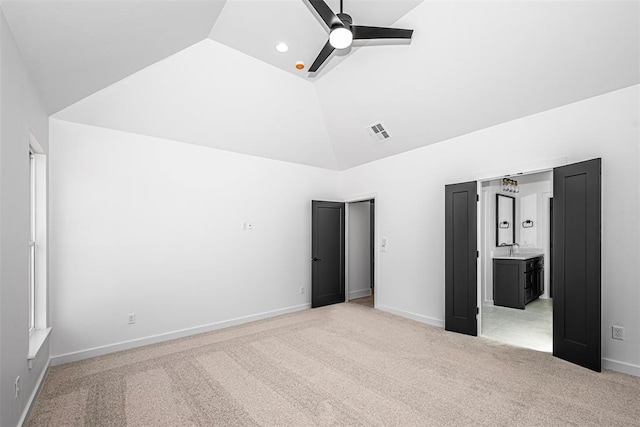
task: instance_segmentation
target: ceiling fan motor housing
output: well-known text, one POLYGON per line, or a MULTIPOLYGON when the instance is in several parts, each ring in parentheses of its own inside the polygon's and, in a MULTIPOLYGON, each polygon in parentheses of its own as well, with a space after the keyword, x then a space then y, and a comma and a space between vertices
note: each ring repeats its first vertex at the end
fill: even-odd
POLYGON ((350 28, 353 23, 353 21, 350 15, 344 13, 340 13, 336 15, 342 22, 343 23, 345 28, 350 28))

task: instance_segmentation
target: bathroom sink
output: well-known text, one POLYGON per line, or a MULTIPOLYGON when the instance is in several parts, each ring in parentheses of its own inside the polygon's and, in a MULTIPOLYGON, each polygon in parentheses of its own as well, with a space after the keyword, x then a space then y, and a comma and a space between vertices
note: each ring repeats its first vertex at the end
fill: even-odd
POLYGON ((529 253, 525 254, 516 254, 509 256, 510 255, 495 256, 492 258, 497 259, 502 259, 523 260, 527 260, 529 259, 538 257, 544 255, 541 253, 529 253))

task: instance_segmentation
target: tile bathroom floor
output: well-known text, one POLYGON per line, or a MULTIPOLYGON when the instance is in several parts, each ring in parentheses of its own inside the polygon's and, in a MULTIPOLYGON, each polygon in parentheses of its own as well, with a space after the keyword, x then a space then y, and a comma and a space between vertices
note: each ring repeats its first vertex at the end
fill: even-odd
POLYGON ((552 322, 553 318, 552 309, 552 299, 538 299, 526 305, 524 310, 495 306, 484 306, 482 314, 482 331, 481 336, 497 341, 518 346, 551 353, 553 349, 552 322))

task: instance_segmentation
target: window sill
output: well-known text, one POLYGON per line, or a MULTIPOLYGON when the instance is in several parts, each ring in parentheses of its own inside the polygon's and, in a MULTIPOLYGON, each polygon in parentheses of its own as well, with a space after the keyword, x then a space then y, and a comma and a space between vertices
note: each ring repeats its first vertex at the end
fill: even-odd
POLYGON ((31 369, 33 361, 37 356, 40 350, 47 339, 50 333, 52 328, 51 327, 43 329, 36 329, 31 332, 29 336, 29 350, 28 355, 29 369, 31 369))

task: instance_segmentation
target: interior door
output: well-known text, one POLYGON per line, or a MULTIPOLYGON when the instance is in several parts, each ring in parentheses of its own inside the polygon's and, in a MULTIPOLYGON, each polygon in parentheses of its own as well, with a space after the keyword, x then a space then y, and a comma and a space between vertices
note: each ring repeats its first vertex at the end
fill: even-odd
POLYGON ((312 308, 333 304, 345 301, 345 203, 321 201, 312 201, 312 308))
POLYGON ((375 199, 370 200, 370 276, 372 293, 374 292, 375 280, 375 199))
POLYGON ((596 371, 601 371, 601 158, 554 169, 553 236, 553 354, 558 357, 596 371))
POLYGON ((445 186, 445 330, 477 336, 477 189, 476 181, 445 186))
POLYGON ((554 298, 553 279, 553 262, 554 258, 553 237, 554 233, 553 228, 553 197, 551 197, 549 201, 550 215, 550 241, 549 251, 550 259, 548 262, 549 274, 549 294, 550 298, 554 298))

